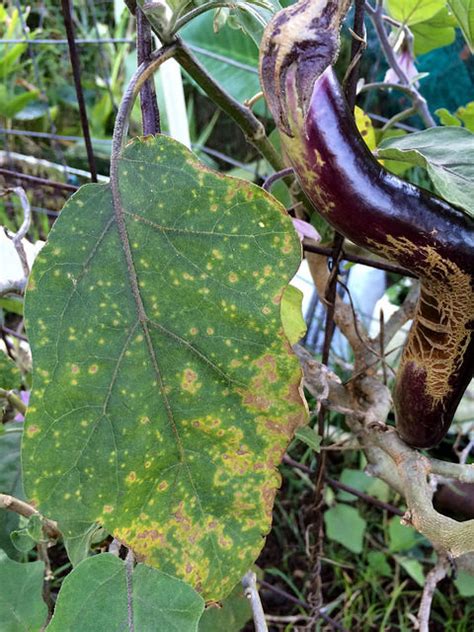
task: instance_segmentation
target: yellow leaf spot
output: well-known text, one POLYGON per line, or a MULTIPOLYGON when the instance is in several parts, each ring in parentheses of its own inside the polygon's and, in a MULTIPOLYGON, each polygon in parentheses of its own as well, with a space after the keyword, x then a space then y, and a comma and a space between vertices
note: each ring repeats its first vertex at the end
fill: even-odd
POLYGON ((40 432, 40 428, 36 425, 32 425, 27 428, 26 433, 29 438, 33 438, 32 437, 40 432))
POLYGON ((98 369, 98 365, 97 364, 93 364, 88 368, 88 372, 89 374, 93 374, 97 373, 98 369))
POLYGON ((104 505, 103 509, 103 513, 112 513, 114 508, 112 505, 104 505))
POLYGON ((126 481, 130 483, 134 483, 137 479, 137 477, 136 472, 132 471, 131 471, 126 478, 126 481))
POLYGON ((212 255, 218 260, 222 260, 223 258, 222 252, 217 249, 213 249, 212 251, 212 255))
POLYGON ((148 416, 142 416, 140 419, 140 424, 145 425, 151 422, 148 416))
POLYGON ((234 283, 238 281, 238 277, 236 273, 232 272, 228 275, 229 282, 234 283))
POLYGON ((206 330, 207 334, 209 335, 213 335, 214 333, 214 329, 212 327, 208 327, 206 330))
POLYGON ((192 394, 194 394, 201 388, 202 384, 197 381, 198 376, 194 370, 188 368, 184 370, 182 379, 181 384, 182 389, 192 394))
POLYGON ((169 485, 168 485, 167 481, 162 481, 158 484, 157 489, 159 491, 164 491, 167 489, 169 485))

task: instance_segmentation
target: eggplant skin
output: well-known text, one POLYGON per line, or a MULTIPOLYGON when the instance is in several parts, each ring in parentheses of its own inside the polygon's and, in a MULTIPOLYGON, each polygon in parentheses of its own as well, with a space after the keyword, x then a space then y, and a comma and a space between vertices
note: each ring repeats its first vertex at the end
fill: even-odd
POLYGON ((344 2, 302 0, 288 9, 281 11, 268 25, 262 41, 260 70, 263 89, 280 131, 283 147, 305 193, 320 213, 341 233, 355 243, 414 272, 421 279, 421 290, 415 316, 401 360, 393 393, 397 428, 404 441, 413 447, 428 448, 438 444, 449 429, 457 406, 472 376, 474 357, 474 219, 437 197, 390 174, 374 159, 359 133, 332 67, 337 51, 339 26, 345 11, 344 2), (290 28, 294 13, 302 25, 304 14, 311 28, 306 30, 290 28), (311 56, 314 72, 310 77, 308 55, 308 32, 313 37, 311 56), (303 71, 297 66, 302 53, 304 62, 303 71), (288 39, 288 33, 297 39, 293 44, 288 39))

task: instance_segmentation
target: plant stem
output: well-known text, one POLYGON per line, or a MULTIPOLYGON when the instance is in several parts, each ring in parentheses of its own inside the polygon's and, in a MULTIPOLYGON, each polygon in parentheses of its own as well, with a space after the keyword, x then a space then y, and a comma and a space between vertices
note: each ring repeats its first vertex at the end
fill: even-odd
MULTIPOLYGON (((150 134, 155 135, 160 133, 160 115, 156 99, 155 88, 153 80, 149 79, 143 85, 140 92, 140 101, 142 116, 143 132, 144 136, 150 134)), ((153 51, 153 44, 150 25, 143 14, 142 9, 137 9, 136 13, 137 29, 137 57, 138 65, 148 62, 153 51)))
POLYGON ((118 111, 115 123, 112 144, 112 150, 110 172, 111 181, 116 178, 117 172, 117 161, 124 145, 126 136, 128 129, 130 116, 135 100, 143 85, 165 61, 173 57, 176 53, 178 46, 176 42, 162 47, 151 55, 149 61, 140 65, 132 77, 125 92, 118 111))
POLYGON ((2 388, 0 388, 0 396, 7 400, 15 409, 23 415, 26 415, 27 407, 24 403, 13 391, 9 391, 2 388))
POLYGON ((266 622, 265 617, 256 582, 256 574, 252 571, 248 571, 244 576, 242 580, 242 584, 245 596, 249 599, 253 615, 254 623, 256 632, 268 632, 268 628, 266 622))
POLYGON ((402 85, 407 88, 407 92, 412 100, 414 107, 422 119, 426 127, 433 127, 436 125, 434 120, 429 111, 426 101, 413 84, 411 84, 406 74, 399 64, 394 51, 390 44, 384 24, 383 5, 378 1, 375 9, 371 6, 369 2, 365 2, 365 9, 371 18, 378 36, 382 49, 389 65, 395 72, 399 78, 402 85))
MULTIPOLYGON (((34 515, 41 515, 33 506, 13 496, 6 494, 0 494, 0 509, 4 509, 12 511, 27 518, 29 518, 34 515)), ((52 539, 58 539, 61 535, 56 522, 42 517, 42 524, 45 534, 52 539)))
POLYGON ((248 142, 255 146, 276 171, 281 171, 287 166, 266 135, 264 126, 248 107, 241 104, 226 92, 208 73, 189 50, 182 40, 178 40, 178 47, 175 58, 198 85, 204 90, 211 100, 233 119, 242 130, 248 142))

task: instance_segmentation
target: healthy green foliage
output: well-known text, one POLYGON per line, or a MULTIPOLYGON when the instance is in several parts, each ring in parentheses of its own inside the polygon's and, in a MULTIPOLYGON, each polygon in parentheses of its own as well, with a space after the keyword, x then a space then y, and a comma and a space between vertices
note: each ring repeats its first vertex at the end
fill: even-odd
POLYGON ((303 292, 289 284, 282 296, 281 307, 281 318, 283 327, 290 344, 294 345, 306 334, 306 324, 302 315, 302 308, 303 292))
POLYGON ((65 206, 34 266, 24 307, 35 366, 33 395, 28 414, 23 450, 24 478, 28 496, 71 537, 95 521, 131 548, 147 563, 185 579, 210 599, 224 598, 256 558, 270 527, 273 499, 281 480, 276 468, 296 428, 307 420, 299 389, 301 370, 283 333, 279 313, 281 294, 300 262, 300 244, 289 217, 275 200, 256 186, 209 171, 184 146, 164 136, 136 140, 126 147, 119 166, 120 205, 115 216, 109 185, 86 185, 65 206))
POLYGON ((410 26, 428 20, 438 13, 445 5, 445 0, 387 0, 386 4, 390 15, 397 20, 410 26))
POLYGON ((84 560, 64 581, 59 594, 53 618, 47 628, 47 632, 89 632, 93 630, 127 630, 134 629, 138 632, 154 632, 161 630, 168 632, 197 632, 198 622, 204 608, 204 600, 185 582, 140 563, 131 571, 124 562, 111 554, 105 553, 84 560))
POLYGON ((241 583, 239 582, 225 600, 219 605, 212 605, 205 610, 199 622, 199 632, 215 632, 219 631, 228 632, 240 632, 248 621, 252 618, 252 613, 249 601, 244 595, 241 583))
POLYGON ((452 204, 459 206, 474 217, 474 134, 465 128, 457 127, 436 127, 397 138, 386 140, 379 146, 378 157, 403 161, 426 169, 438 193, 452 204))
POLYGON ((336 542, 341 544, 351 551, 357 554, 361 553, 363 548, 363 539, 367 524, 365 520, 356 508, 342 503, 338 503, 324 513, 324 519, 327 537, 336 542))
POLYGON ((42 598, 42 592, 44 569, 44 563, 40 561, 22 564, 9 559, 0 548, 0 628, 2 632, 39 632, 46 620, 47 614, 47 608, 42 598))
POLYGON ((432 50, 452 44, 455 39, 455 32, 456 20, 448 11, 446 7, 444 7, 428 20, 416 24, 411 27, 412 32, 415 38, 414 45, 414 52, 416 56, 430 52, 432 50))
POLYGON ((465 39, 471 51, 474 52, 474 0, 448 0, 448 4, 455 16, 463 33, 465 39))
POLYGON ((15 364, 4 352, 0 350, 0 388, 7 390, 18 388, 21 383, 21 375, 20 371, 15 364))
MULTIPOLYGON (((213 29, 213 23, 211 14, 205 14, 192 21, 183 31, 184 40, 195 47, 194 51, 199 60, 215 80, 238 101, 242 102, 252 97, 261 90, 258 75, 258 49, 250 38, 245 36, 241 31, 225 26, 216 33, 213 29)), ((260 114, 264 114, 265 108, 263 102, 256 104, 254 111, 260 114)))
MULTIPOLYGON (((6 432, 0 435, 0 492, 11 495, 22 500, 24 499, 23 485, 21 479, 20 446, 21 442, 21 432, 6 432)), ((19 516, 12 511, 0 510, 0 548, 4 550, 11 557, 18 557, 18 551, 14 548, 10 538, 10 532, 16 529, 19 523, 19 516)), ((20 431, 23 424, 18 424, 20 431)))

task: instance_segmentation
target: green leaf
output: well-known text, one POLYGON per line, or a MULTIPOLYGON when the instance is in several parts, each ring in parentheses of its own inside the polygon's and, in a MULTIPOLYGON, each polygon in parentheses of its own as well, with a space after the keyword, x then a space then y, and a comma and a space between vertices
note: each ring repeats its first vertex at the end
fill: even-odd
POLYGON ((380 157, 403 161, 426 169, 438 193, 449 202, 462 208, 474 217, 474 134, 466 129, 458 127, 435 127, 398 138, 387 140, 382 143, 378 151, 380 157))
POLYGON ((19 298, 15 297, 4 297, 0 299, 0 308, 6 312, 14 313, 18 315, 23 315, 23 300, 19 298))
POLYGON ((295 344, 306 334, 306 324, 302 315, 302 309, 303 293, 292 285, 288 285, 283 294, 281 304, 281 318, 283 327, 286 335, 291 345, 295 344))
POLYGON ((455 31, 456 21, 445 6, 441 10, 428 20, 414 25, 411 29, 414 36, 414 51, 416 56, 427 53, 437 48, 447 46, 453 43, 455 39, 455 31))
POLYGON ((0 349, 0 388, 7 390, 18 388, 21 384, 21 372, 13 361, 0 349))
MULTIPOLYGON (((373 479, 363 472, 359 470, 345 469, 341 472, 340 482, 352 487, 361 492, 366 492, 368 487, 373 483, 373 479)), ((358 499, 357 497, 351 493, 339 490, 337 494, 339 500, 347 502, 352 502, 358 499)))
POLYGON ((24 518, 20 518, 20 525, 25 524, 22 528, 14 531, 10 534, 11 540, 16 549, 21 552, 25 553, 31 550, 39 542, 45 541, 43 535, 43 523, 42 518, 39 514, 34 514, 28 519, 24 518))
POLYGON ((21 66, 18 62, 22 54, 27 50, 27 43, 17 43, 17 44, 9 46, 1 51, 3 53, 0 57, 0 76, 4 81, 8 75, 19 70, 21 66))
POLYGON ((325 512, 324 517, 326 532, 328 538, 341 544, 354 553, 358 554, 362 552, 363 546, 363 539, 367 524, 356 508, 342 503, 339 503, 325 512))
POLYGON ((219 631, 226 632, 240 632, 248 621, 252 618, 252 611, 248 600, 244 595, 240 581, 234 588, 230 594, 222 603, 221 607, 217 607, 213 604, 205 610, 199 622, 199 632, 215 632, 219 631))
POLYGON ((387 0, 386 4, 389 12, 392 17, 397 20, 408 25, 416 24, 428 20, 437 14, 446 4, 445 0, 387 0))
POLYGON ((461 126, 462 123, 469 131, 474 131, 474 101, 472 101, 463 106, 459 107, 454 114, 450 113, 446 108, 441 108, 435 111, 435 113, 440 119, 441 125, 448 125, 461 126))
POLYGON ((381 577, 390 577, 394 574, 387 560, 387 556, 383 552, 379 551, 370 551, 367 556, 368 565, 375 575, 381 577))
POLYGON ((417 533, 413 527, 401 524, 399 517, 395 516, 389 520, 389 550, 393 553, 404 551, 408 551, 416 545, 418 541, 417 533))
MULTIPOLYGON (((0 492, 14 496, 22 500, 25 499, 21 477, 20 447, 21 441, 21 432, 7 432, 0 435, 0 492)), ((19 515, 11 511, 4 510, 0 510, 0 548, 5 550, 10 557, 17 557, 18 553, 12 544, 10 537, 10 533, 18 528, 19 520, 19 515)), ((23 424, 18 424, 20 431, 23 424)))
POLYGON ((320 452, 320 446, 322 438, 320 435, 318 435, 315 429, 308 426, 304 426, 297 429, 295 433, 295 437, 307 445, 311 448, 318 453, 320 452))
POLYGON ((212 601, 224 598, 257 557, 270 526, 273 500, 281 480, 276 468, 295 430, 308 417, 299 392, 301 369, 284 335, 279 316, 279 304, 283 290, 298 267, 301 247, 290 218, 273 198, 254 185, 214 173, 203 166, 189 150, 166 136, 139 138, 128 145, 120 162, 120 192, 128 240, 119 235, 109 185, 86 185, 68 201, 34 265, 24 308, 34 363, 34 383, 23 448, 24 479, 29 498, 70 537, 84 531, 84 522, 97 522, 151 565, 184 578, 212 601))
POLYGON ((93 525, 88 525, 83 531, 76 535, 71 537, 64 537, 64 544, 69 558, 73 566, 77 566, 82 561, 88 557, 90 553, 91 545, 98 540, 96 539, 99 537, 99 542, 106 537, 106 532, 101 527, 94 523, 93 525))
POLYGON ((400 565, 405 571, 420 587, 424 587, 425 579, 422 564, 418 560, 403 556, 396 555, 395 558, 400 565))
POLYGON ((23 92, 20 94, 15 94, 8 91, 6 86, 0 84, 0 116, 3 116, 7 118, 13 118, 25 108, 28 103, 37 99, 39 93, 36 91, 23 92))
POLYGON ((176 578, 139 563, 128 576, 126 564, 112 554, 104 553, 87 559, 80 563, 65 579, 60 590, 53 617, 47 628, 47 632, 89 632, 93 630, 130 630, 130 619, 138 632, 154 632, 159 629, 168 632, 196 632, 199 619, 204 609, 204 601, 188 584, 176 578))
POLYGON ((456 579, 454 579, 454 583, 459 593, 463 597, 474 597, 474 575, 462 570, 457 573, 456 579))
MULTIPOLYGON (((182 32, 183 39, 194 48, 194 52, 199 60, 215 80, 238 101, 242 102, 258 93, 261 89, 258 74, 258 49, 250 38, 243 36, 241 31, 235 30, 225 26, 216 33, 213 32, 212 16, 207 13, 193 20, 182 32)), ((261 115, 265 112, 265 105, 262 99, 252 110, 261 115)))
POLYGON ((246 9, 236 8, 231 12, 244 32, 248 34, 259 47, 264 29, 274 14, 281 10, 282 6, 278 0, 269 0, 269 2, 263 3, 267 6, 259 5, 259 3, 245 2, 244 5, 248 5, 246 9))
POLYGON ((459 26, 460 26, 465 39, 472 53, 474 53, 474 0, 448 0, 448 4, 458 22, 459 26))
POLYGON ((26 631, 39 632, 47 618, 47 608, 42 598, 42 594, 44 570, 44 563, 40 561, 22 564, 9 559, 4 552, 0 549, 0 625, 2 632, 21 632, 26 631))
POLYGON ((461 126, 461 122, 456 116, 452 114, 445 108, 440 108, 435 110, 435 114, 439 117, 441 124, 447 126, 454 126, 458 127, 461 126))

